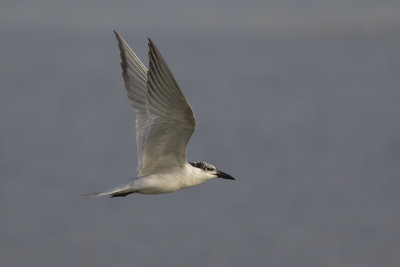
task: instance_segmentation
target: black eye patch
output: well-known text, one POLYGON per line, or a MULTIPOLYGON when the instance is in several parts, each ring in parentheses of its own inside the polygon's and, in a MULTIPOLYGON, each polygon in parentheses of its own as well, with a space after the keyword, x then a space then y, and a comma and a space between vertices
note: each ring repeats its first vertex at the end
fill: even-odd
POLYGON ((199 161, 201 162, 189 162, 191 165, 197 168, 199 168, 204 170, 211 171, 215 170, 215 167, 208 163, 203 162, 199 161))

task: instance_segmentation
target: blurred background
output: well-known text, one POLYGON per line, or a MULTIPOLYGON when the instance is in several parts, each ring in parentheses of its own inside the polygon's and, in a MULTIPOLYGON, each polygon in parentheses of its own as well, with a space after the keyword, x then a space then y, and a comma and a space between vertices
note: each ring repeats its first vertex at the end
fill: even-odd
POLYGON ((0 266, 357 266, 400 266, 400 120, 400 2, 363 0, 315 1, 310 0, 234 1, 223 0, 211 1, 92 1, 14 1, 4 0, 0 10, 0 121, 0 165, 1 175, 0 198, 0 266), (198 128, 190 143, 188 157, 190 161, 207 161, 236 177, 237 181, 214 180, 197 187, 165 195, 134 195, 118 199, 81 197, 83 193, 100 191, 134 176, 137 165, 134 122, 136 117, 125 95, 114 28, 122 35, 147 66, 147 37, 151 37, 163 54, 196 115, 198 128))

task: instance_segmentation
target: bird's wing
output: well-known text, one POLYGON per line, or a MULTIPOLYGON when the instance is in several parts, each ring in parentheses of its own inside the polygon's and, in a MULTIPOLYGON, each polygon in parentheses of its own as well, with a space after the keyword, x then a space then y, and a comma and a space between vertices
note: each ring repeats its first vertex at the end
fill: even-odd
POLYGON ((195 129, 196 123, 193 112, 189 104, 186 100, 161 54, 149 38, 149 71, 147 69, 126 42, 114 31, 119 43, 119 47, 121 52, 123 75, 128 96, 132 106, 137 113, 136 120, 138 159, 139 163, 138 170, 138 175, 143 176, 155 169, 161 168, 180 167, 186 164, 186 153, 188 143, 195 129))
POLYGON ((149 70, 147 73, 147 86, 148 90, 147 99, 147 114, 151 117, 143 154, 143 163, 140 175, 148 174, 152 170, 160 168, 181 167, 186 163, 186 155, 188 143, 195 129, 196 123, 192 109, 180 89, 164 59, 153 42, 149 38, 149 70))
POLYGON ((130 101, 131 105, 136 111, 136 140, 137 142, 138 168, 139 173, 143 165, 143 156, 145 144, 145 140, 147 135, 147 130, 151 120, 147 113, 147 69, 122 37, 115 31, 114 32, 119 43, 118 44, 120 50, 121 64, 123 71, 122 75, 125 83, 125 87, 127 91, 127 95, 130 101))

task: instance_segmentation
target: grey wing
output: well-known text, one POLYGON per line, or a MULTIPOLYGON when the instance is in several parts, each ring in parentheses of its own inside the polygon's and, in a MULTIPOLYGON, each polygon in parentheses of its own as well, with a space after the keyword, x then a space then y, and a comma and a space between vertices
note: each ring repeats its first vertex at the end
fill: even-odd
POLYGON ((196 123, 192 109, 181 91, 165 61, 153 42, 149 38, 149 70, 147 73, 147 86, 148 90, 147 99, 147 111, 152 119, 148 127, 147 137, 145 143, 143 155, 142 169, 140 171, 140 175, 144 175, 157 168, 165 168, 177 166, 183 166, 186 162, 186 153, 188 143, 195 129, 196 123))
POLYGON ((118 45, 120 50, 121 62, 121 66, 123 71, 122 75, 125 83, 125 87, 127 91, 127 95, 130 101, 131 105, 136 111, 136 140, 137 142, 138 168, 139 173, 143 165, 143 155, 145 147, 145 141, 147 133, 147 130, 151 120, 147 113, 147 69, 122 37, 115 31, 114 32, 118 41, 118 45))

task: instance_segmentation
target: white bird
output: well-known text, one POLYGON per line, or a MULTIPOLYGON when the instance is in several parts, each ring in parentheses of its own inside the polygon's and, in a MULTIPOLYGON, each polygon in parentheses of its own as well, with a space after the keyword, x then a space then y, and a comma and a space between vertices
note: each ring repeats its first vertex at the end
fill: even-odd
POLYGON ((185 98, 165 61, 157 48, 152 41, 148 39, 149 53, 149 71, 143 64, 130 47, 118 33, 114 31, 117 39, 121 57, 122 74, 130 103, 136 112, 136 134, 138 162, 138 176, 105 192, 92 194, 98 196, 123 197, 132 193, 151 194, 159 194, 171 192, 198 185, 209 180, 217 177, 226 179, 235 180, 232 176, 219 170, 209 163, 201 162, 187 162, 187 146, 196 126, 195 118, 191 107, 185 98))

